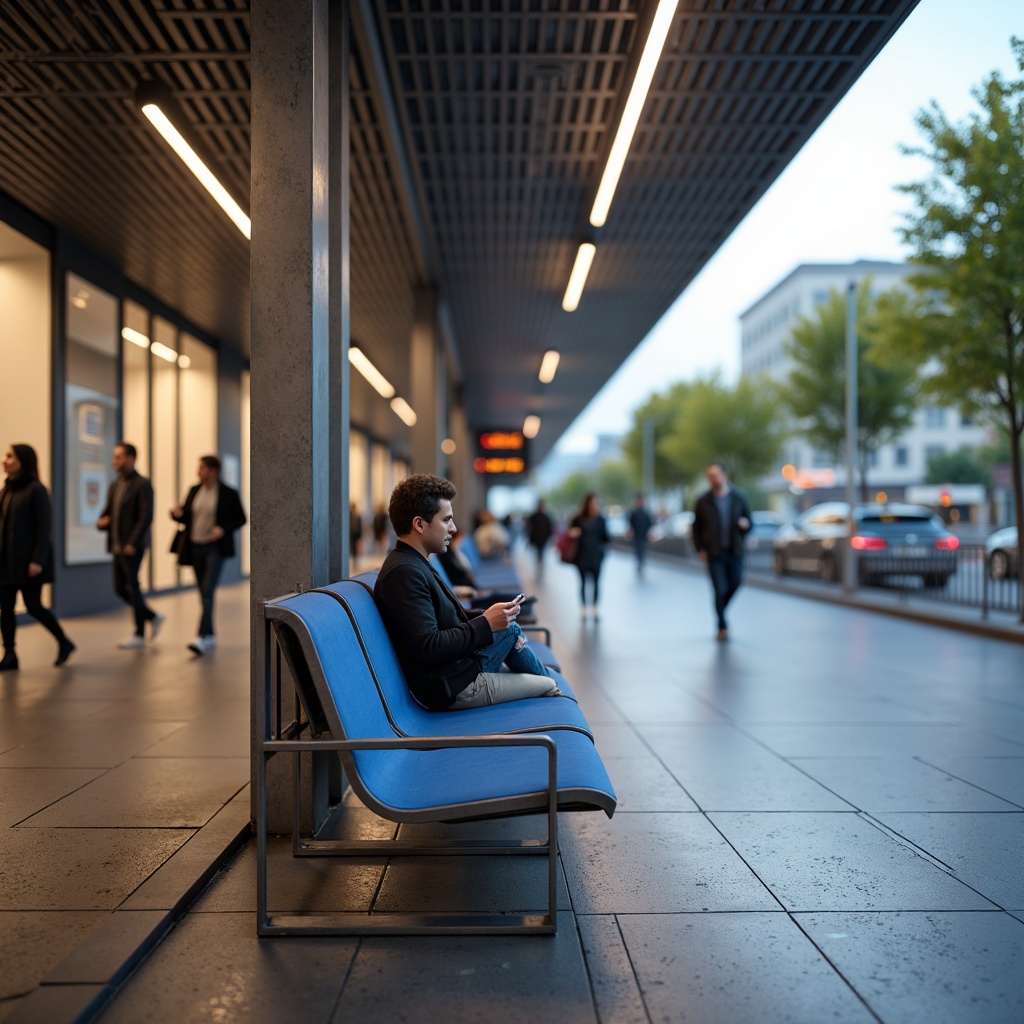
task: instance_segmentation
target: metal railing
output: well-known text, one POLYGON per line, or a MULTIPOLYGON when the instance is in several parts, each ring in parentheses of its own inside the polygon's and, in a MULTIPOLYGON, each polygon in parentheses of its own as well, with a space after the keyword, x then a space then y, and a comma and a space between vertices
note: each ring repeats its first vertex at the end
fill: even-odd
MULTIPOLYGON (((984 618, 991 612, 1019 615, 1021 610, 1019 580, 1015 577, 994 580, 988 555, 983 544, 964 544, 954 551, 941 553, 950 558, 939 572, 930 564, 915 565, 913 557, 909 559, 896 552, 858 553, 858 590, 894 593, 906 600, 914 599, 964 608, 978 609, 984 618)), ((761 576, 777 576, 775 554, 772 545, 762 543, 747 550, 744 560, 746 572, 761 576)), ((696 564, 696 554, 687 540, 673 537, 660 540, 651 546, 652 551, 677 557, 696 564)), ((832 582, 823 558, 816 571, 789 574, 784 578, 796 580, 820 580, 824 586, 841 587, 841 582, 832 582)))

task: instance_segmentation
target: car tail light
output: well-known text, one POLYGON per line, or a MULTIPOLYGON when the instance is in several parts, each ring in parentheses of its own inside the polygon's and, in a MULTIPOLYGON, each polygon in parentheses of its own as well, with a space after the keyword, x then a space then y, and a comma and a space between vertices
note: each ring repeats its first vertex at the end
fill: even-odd
POLYGON ((942 537, 936 540, 934 545, 937 550, 943 550, 952 551, 958 549, 960 543, 957 537, 952 535, 947 537, 942 537))
POLYGON ((875 550, 882 550, 886 548, 886 542, 882 538, 858 535, 851 537, 851 545, 856 551, 875 550))

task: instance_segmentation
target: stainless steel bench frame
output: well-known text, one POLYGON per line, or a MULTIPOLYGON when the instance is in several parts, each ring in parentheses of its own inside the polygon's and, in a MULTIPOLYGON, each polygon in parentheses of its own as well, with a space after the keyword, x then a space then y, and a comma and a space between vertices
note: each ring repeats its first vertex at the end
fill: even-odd
MULTIPOLYGON (((316 935, 428 935, 555 934, 557 922, 557 746, 549 736, 535 733, 461 737, 387 737, 359 740, 301 739, 308 726, 297 693, 293 692, 292 720, 282 727, 281 652, 271 629, 273 601, 261 606, 264 637, 264 687, 257 709, 258 756, 256 789, 257 875, 257 931, 259 936, 316 935), (343 752, 370 749, 438 749, 466 747, 510 747, 539 746, 546 749, 548 761, 547 802, 547 839, 512 842, 501 840, 321 840, 303 838, 301 828, 301 753, 323 751, 343 752), (432 856, 548 856, 548 910, 544 915, 476 914, 381 914, 272 912, 268 908, 267 765, 277 753, 292 753, 294 778, 292 840, 292 855, 303 857, 432 856)), ((396 820, 415 821, 442 820, 423 811, 396 820)), ((481 805, 481 817, 487 817, 486 805, 481 805)))

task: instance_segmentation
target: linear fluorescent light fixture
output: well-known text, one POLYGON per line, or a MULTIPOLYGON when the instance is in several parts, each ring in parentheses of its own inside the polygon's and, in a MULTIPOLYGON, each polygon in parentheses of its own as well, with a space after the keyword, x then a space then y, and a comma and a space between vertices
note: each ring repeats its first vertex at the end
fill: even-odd
POLYGON ((580 245, 563 299, 562 304, 563 309, 568 312, 575 311, 579 304, 582 294, 596 251, 596 247, 593 243, 585 242, 580 245))
POLYGON ((556 350, 552 349, 545 352, 542 361, 538 376, 540 381, 545 384, 551 383, 555 376, 560 359, 560 353, 556 350))
POLYGON ((605 224, 613 197, 656 69, 676 11, 678 0, 660 0, 616 133, 600 183, 590 216, 590 224, 596 228, 605 224))
POLYGON ((136 93, 136 101, 145 116, 247 239, 251 239, 251 220, 219 180, 185 137, 183 131, 184 125, 176 125, 173 121, 174 116, 182 119, 176 104, 168 91, 155 82, 141 83, 136 93))
POLYGON ((417 416, 415 412, 403 398, 397 396, 392 399, 390 404, 392 409, 395 413, 407 426, 414 427, 417 421, 417 416))
POLYGON ((541 421, 539 416, 531 414, 526 417, 523 424, 522 431, 524 437, 531 439, 536 437, 540 429, 541 421))
POLYGON ((153 342, 151 346, 151 352, 160 358, 173 363, 178 363, 179 354, 173 349, 159 342, 153 342))
POLYGON ((390 399, 395 395, 395 388, 391 384, 358 347, 350 346, 348 353, 349 361, 383 398, 390 399))
POLYGON ((141 348, 148 349, 150 345, 150 340, 146 335, 141 332, 129 327, 124 327, 121 332, 122 338, 141 348))

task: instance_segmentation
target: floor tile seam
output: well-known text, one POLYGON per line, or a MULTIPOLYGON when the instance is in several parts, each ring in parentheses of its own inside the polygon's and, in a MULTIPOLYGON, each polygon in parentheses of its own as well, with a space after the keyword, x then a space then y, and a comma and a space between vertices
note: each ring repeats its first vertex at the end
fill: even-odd
MULTIPOLYGON (((915 759, 928 766, 995 798, 1003 801, 1024 811, 1024 804, 1019 804, 1014 801, 995 793, 988 789, 962 777, 951 771, 928 761, 922 755, 916 755, 915 759)), ((1007 758, 1007 760, 1024 760, 1024 759, 1017 759, 1007 758)), ((1001 811, 995 813, 1010 813, 1001 811)))
POLYGON ((630 967, 634 982, 636 991, 648 1021, 653 1024, 653 1019, 638 972, 621 927, 619 915, 613 915, 617 932, 621 941, 623 950, 630 967))
MULTIPOLYGON (((40 814, 107 775, 114 769, 104 769, 92 778, 85 781, 71 790, 62 794, 43 806, 36 809, 18 821, 13 823, 9 827, 13 828, 20 827, 40 827, 38 826, 27 826, 23 824, 38 814, 40 814)), ((52 770, 77 770, 75 769, 48 769, 52 770)), ((4 769, 0 769, 1 776, 4 769)), ((26 769, 30 770, 42 770, 40 769, 26 769)))
POLYGON ((859 816, 873 827, 913 854, 928 862, 958 883, 985 900, 999 910, 1005 912, 1008 908, 1004 906, 961 877, 953 866, 948 864, 927 850, 878 819, 865 812, 859 816))
POLYGON ((852 979, 847 977, 836 962, 829 956, 823 947, 816 943, 811 935, 796 918, 794 912, 787 912, 787 917, 818 953, 822 960, 832 969, 833 973, 837 976, 872 1017, 880 1024, 884 1024, 884 1020, 873 1008, 866 997, 859 992, 852 979))

